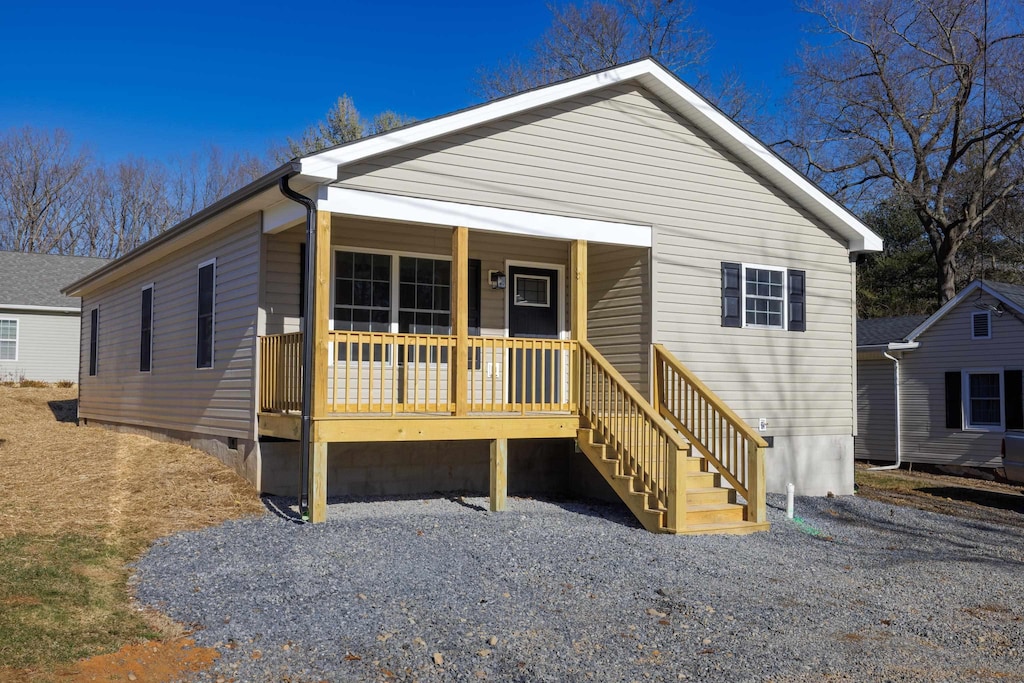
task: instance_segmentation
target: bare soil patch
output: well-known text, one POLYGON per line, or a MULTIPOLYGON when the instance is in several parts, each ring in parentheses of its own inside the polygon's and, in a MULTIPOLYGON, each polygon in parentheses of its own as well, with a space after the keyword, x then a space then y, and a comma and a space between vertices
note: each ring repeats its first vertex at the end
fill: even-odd
POLYGON ((1024 529, 1024 486, 1006 482, 944 474, 929 468, 872 471, 866 463, 857 463, 855 473, 859 496, 882 502, 913 507, 923 510, 981 521, 992 522, 1024 529))
POLYGON ((16 549, 0 579, 0 640, 7 643, 0 680, 50 680, 59 673, 59 680, 172 680, 211 660, 211 654, 191 645, 176 625, 138 610, 130 601, 125 564, 134 560, 154 539, 176 532, 195 529, 266 511, 250 485, 211 456, 189 448, 95 427, 79 427, 75 418, 77 388, 0 387, 0 541, 16 549), (59 590, 71 575, 80 584, 81 604, 69 604, 59 590), (88 655, 99 657, 70 666, 77 658, 88 655), (52 643, 49 647, 32 649, 36 640, 52 643), (167 638, 166 643, 148 640, 156 636, 167 638))

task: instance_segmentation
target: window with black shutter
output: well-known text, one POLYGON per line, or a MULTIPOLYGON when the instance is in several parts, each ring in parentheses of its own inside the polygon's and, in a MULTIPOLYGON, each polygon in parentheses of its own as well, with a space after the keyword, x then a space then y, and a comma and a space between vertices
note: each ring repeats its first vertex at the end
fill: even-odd
POLYGON ((722 326, 782 330, 801 332, 806 331, 806 271, 775 267, 723 262, 721 266, 722 300, 722 326))
POLYGON ((92 308, 90 315, 90 339, 89 362, 89 375, 93 376, 97 375, 98 363, 98 318, 99 312, 98 308, 92 308))
POLYGON ((212 261, 201 264, 198 269, 197 344, 196 358, 197 368, 212 368, 214 363, 215 284, 215 273, 216 261, 212 261))
POLYGON ((153 284, 142 289, 141 296, 140 352, 140 372, 150 372, 152 364, 152 345, 153 339, 152 335, 153 321, 153 284))

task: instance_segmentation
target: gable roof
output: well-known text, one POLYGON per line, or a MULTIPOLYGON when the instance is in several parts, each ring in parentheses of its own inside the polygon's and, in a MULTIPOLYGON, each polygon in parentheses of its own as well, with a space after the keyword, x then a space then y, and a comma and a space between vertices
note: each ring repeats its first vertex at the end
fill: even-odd
POLYGON ((645 58, 630 63, 533 89, 450 114, 416 123, 381 134, 336 146, 298 159, 302 174, 330 181, 337 180, 339 167, 421 143, 624 82, 635 81, 661 99, 682 117, 770 182, 845 240, 851 252, 881 251, 883 241, 855 216, 774 152, 653 59, 645 58))
POLYGON ((108 259, 5 251, 0 251, 0 307, 26 307, 80 310, 80 299, 63 295, 60 289, 109 262, 108 259))
POLYGON ((929 317, 925 315, 915 315, 857 320, 857 347, 872 346, 883 346, 893 343, 903 342, 912 331, 929 317))
POLYGON ((1024 314, 1024 287, 1017 285, 989 281, 975 280, 958 293, 907 335, 906 341, 913 342, 969 296, 973 293, 987 293, 1015 311, 1019 314, 1024 314))

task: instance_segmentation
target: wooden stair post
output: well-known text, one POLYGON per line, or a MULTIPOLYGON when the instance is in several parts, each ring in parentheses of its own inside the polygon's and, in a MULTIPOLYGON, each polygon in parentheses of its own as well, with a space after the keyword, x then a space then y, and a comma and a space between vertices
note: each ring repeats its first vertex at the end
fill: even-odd
POLYGON ((766 500, 765 447, 758 446, 748 453, 748 463, 747 463, 749 478, 747 507, 748 521, 762 523, 767 521, 766 500))
POLYGON ((689 450, 673 449, 668 461, 667 483, 666 487, 667 509, 666 527, 671 531, 680 531, 686 526, 687 508, 687 484, 688 474, 684 458, 689 458, 689 450))

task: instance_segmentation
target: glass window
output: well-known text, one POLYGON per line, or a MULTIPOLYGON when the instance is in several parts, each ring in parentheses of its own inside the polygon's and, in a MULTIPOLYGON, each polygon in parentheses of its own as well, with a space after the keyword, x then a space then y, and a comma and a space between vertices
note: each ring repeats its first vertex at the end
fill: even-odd
POLYGON ((215 261, 200 265, 198 275, 197 340, 197 368, 212 368, 214 361, 214 316, 215 294, 215 261))
POLYGON ((390 332, 390 319, 391 297, 390 286, 391 256, 387 255, 337 251, 335 255, 335 300, 333 317, 335 330, 390 332))
POLYGON ((0 360, 17 361, 17 356, 18 324, 18 320, 14 319, 0 319, 0 360))
POLYGON ((744 298, 745 326, 751 326, 784 329, 785 292, 784 285, 784 270, 778 269, 744 267, 744 298))
POLYGON ((515 291, 514 301, 516 306, 525 306, 546 307, 550 306, 550 281, 549 277, 516 274, 514 283, 515 291))
POLYGON ((977 427, 1002 427, 1002 408, 1001 403, 1002 385, 1002 373, 996 372, 967 372, 967 405, 965 410, 968 420, 968 428, 977 427))
POLYGON ((398 329, 400 333, 431 334, 451 334, 451 262, 446 260, 402 256, 399 260, 399 292, 398 329))

